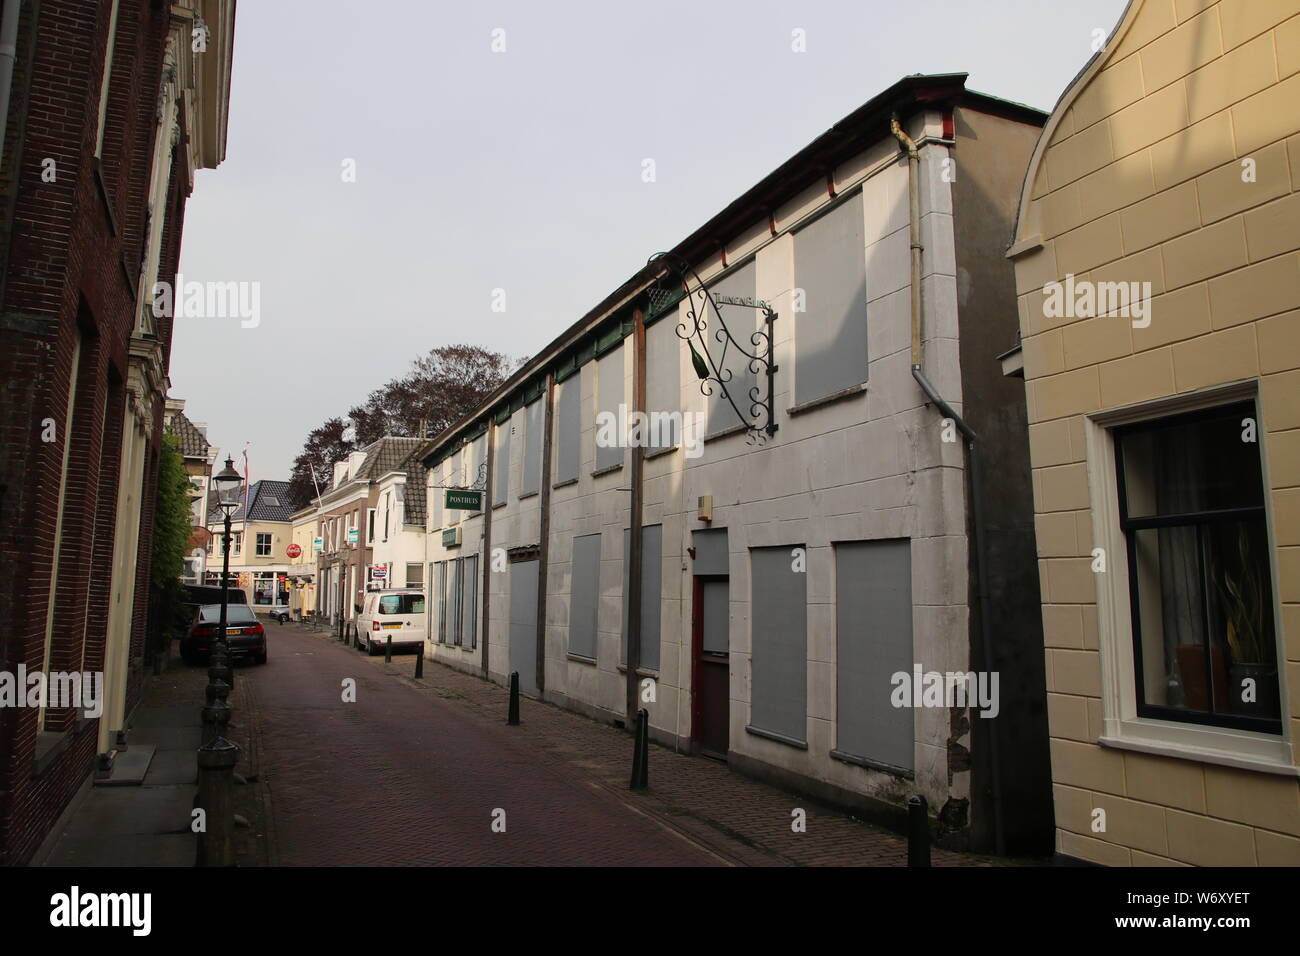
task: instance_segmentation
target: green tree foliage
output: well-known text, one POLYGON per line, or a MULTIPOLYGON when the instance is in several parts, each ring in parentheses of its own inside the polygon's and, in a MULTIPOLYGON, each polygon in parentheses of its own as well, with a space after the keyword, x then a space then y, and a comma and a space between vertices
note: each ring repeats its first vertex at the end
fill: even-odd
POLYGON ((350 409, 346 418, 332 417, 309 434, 302 451, 295 461, 290 480, 290 496, 297 508, 304 507, 316 497, 312 474, 323 490, 328 484, 335 463, 384 436, 419 437, 422 426, 424 436, 431 439, 472 412, 526 361, 471 345, 459 344, 438 347, 414 361, 406 374, 373 391, 364 402, 350 409))
POLYGON ((192 528, 191 493, 192 488, 176 436, 166 435, 160 457, 155 507, 150 572, 150 623, 151 653, 166 653, 185 594, 181 581, 192 528))

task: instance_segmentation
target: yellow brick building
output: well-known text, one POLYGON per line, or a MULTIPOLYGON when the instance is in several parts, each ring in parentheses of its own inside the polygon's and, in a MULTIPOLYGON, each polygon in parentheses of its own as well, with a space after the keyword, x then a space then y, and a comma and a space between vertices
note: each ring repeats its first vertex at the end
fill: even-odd
POLYGON ((1112 865, 1300 865, 1300 796, 1294 746, 1300 728, 1300 241, 1300 0, 1133 0, 1106 43, 1062 97, 1047 123, 1028 170, 1013 244, 1033 466, 1058 852, 1066 857, 1112 865))

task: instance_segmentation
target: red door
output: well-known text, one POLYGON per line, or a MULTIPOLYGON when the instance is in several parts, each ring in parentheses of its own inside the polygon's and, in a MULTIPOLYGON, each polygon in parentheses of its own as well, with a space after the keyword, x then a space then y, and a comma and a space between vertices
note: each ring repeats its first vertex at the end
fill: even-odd
POLYGON ((725 760, 729 749, 729 709, 730 679, 729 656, 729 585, 727 576, 694 576, 694 586, 692 638, 694 664, 692 685, 695 690, 693 697, 692 737, 699 752, 704 755, 725 760))

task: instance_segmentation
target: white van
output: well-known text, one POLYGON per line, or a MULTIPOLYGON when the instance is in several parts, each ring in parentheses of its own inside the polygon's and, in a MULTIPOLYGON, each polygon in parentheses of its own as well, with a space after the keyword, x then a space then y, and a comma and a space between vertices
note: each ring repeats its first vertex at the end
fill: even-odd
POLYGON ((383 651, 390 636, 394 649, 404 645, 417 647, 422 653, 426 635, 425 598, 423 591, 418 588, 396 588, 371 591, 366 594, 361 613, 357 617, 357 646, 371 655, 383 651))

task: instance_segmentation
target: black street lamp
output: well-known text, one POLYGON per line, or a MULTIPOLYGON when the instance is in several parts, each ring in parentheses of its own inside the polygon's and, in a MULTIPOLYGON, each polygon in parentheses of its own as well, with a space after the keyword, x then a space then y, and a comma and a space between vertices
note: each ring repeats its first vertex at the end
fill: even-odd
POLYGON ((243 479, 233 467, 233 459, 228 456, 224 469, 212 478, 219 505, 224 514, 222 578, 220 616, 218 640, 222 658, 227 656, 227 622, 229 561, 232 515, 239 505, 238 489, 243 479))

